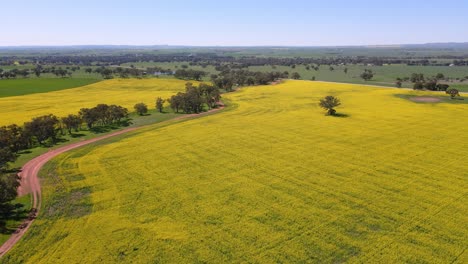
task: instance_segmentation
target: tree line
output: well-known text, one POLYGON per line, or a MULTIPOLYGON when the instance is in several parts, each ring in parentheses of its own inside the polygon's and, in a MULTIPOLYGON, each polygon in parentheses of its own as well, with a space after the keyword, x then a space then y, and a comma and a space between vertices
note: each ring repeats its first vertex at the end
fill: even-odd
MULTIPOLYGON (((94 73, 99 74, 105 79, 111 79, 115 76, 122 78, 127 78, 131 77, 140 78, 148 74, 172 75, 173 71, 169 69, 164 69, 160 67, 150 67, 146 69, 139 69, 132 67, 106 67, 102 66, 93 68, 89 67, 84 68, 84 72, 88 74, 94 73)), ((71 67, 67 66, 65 68, 52 66, 53 67, 42 67, 41 65, 37 65, 33 68, 29 69, 17 69, 5 70, 0 68, 0 79, 14 79, 19 77, 26 78, 32 76, 41 77, 42 74, 52 74, 58 77, 72 77, 73 73, 83 68, 79 66, 75 66, 71 67)), ((190 79, 201 79, 199 78, 187 78, 190 79)), ((203 76, 207 73, 201 72, 203 76)))
POLYGON ((363 65, 372 64, 378 66, 386 64, 400 64, 429 66, 427 65, 447 66, 451 65, 458 66, 468 65, 468 62, 465 56, 442 55, 436 56, 418 56, 406 54, 405 57, 397 56, 349 56, 305 57, 272 57, 250 56, 233 56, 215 53, 216 52, 204 52, 194 54, 190 52, 176 52, 169 54, 155 54, 134 52, 125 54, 95 55, 81 54, 77 55, 57 54, 30 55, 18 57, 19 56, 5 56, 0 59, 0 65, 13 65, 18 63, 23 65, 32 63, 42 65, 69 65, 92 66, 102 66, 121 65, 125 63, 140 62, 186 62, 192 65, 197 65, 202 66, 211 65, 216 66, 228 63, 238 67, 245 68, 251 66, 278 65, 285 66, 314 64, 321 65, 338 65, 342 64, 357 65, 363 65), (441 62, 440 59, 449 60, 453 60, 441 62))
POLYGON ((51 66, 53 67, 43 67, 37 64, 35 68, 27 69, 17 69, 5 70, 0 68, 0 79, 14 79, 18 77, 26 78, 32 75, 34 75, 39 78, 43 74, 48 73, 53 74, 58 77, 71 77, 74 72, 81 68, 78 66, 71 67, 67 66, 66 68, 51 66))
MULTIPOLYGON (((187 83, 185 88, 185 92, 180 92, 172 96, 167 100, 172 110, 177 113, 181 111, 188 114, 193 113, 201 113, 206 105, 210 109, 217 107, 217 104, 221 98, 221 94, 219 89, 215 86, 203 83, 198 86, 194 86, 191 82, 187 83)), ((162 104, 166 101, 161 98, 157 98, 156 107, 161 113, 162 109, 162 104)))
POLYGON ((179 69, 175 71, 174 77, 179 79, 188 80, 194 80, 198 81, 202 80, 203 77, 207 75, 207 73, 203 71, 199 70, 189 69, 179 69))
POLYGON ((233 90, 233 87, 238 86, 266 85, 279 79, 289 78, 289 72, 285 71, 285 72, 257 72, 245 70, 231 69, 225 69, 220 73, 211 75, 211 80, 215 87, 229 92, 233 90))
POLYGON ((413 73, 410 77, 406 77, 402 78, 398 77, 396 80, 396 85, 399 89, 402 85, 402 82, 407 81, 405 82, 409 81, 413 83, 413 89, 416 90, 422 90, 424 89, 432 91, 446 91, 451 87, 447 84, 441 83, 439 82, 447 78, 441 73, 436 74, 435 76, 427 77, 422 73, 413 73))

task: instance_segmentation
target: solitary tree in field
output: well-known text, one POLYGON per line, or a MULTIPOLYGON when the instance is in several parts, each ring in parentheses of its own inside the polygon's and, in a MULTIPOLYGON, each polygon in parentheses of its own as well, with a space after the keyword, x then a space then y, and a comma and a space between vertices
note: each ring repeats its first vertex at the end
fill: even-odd
POLYGON ((35 76, 39 78, 42 72, 42 67, 39 65, 38 64, 34 70, 34 74, 37 75, 35 76))
POLYGON ((326 96, 325 98, 321 99, 320 98, 319 106, 327 110, 327 114, 330 115, 334 115, 336 114, 336 110, 334 108, 340 105, 341 105, 340 101, 337 97, 331 96, 326 96))
POLYGON ((373 78, 374 74, 372 71, 373 70, 365 69, 363 73, 359 76, 366 81, 371 80, 373 78))
POLYGON ((163 107, 165 100, 160 97, 159 96, 156 100, 156 109, 161 113, 162 113, 163 107))
POLYGON ((438 73, 435 78, 438 80, 441 80, 445 78, 444 74, 440 73, 438 73))
POLYGON ((452 88, 447 90, 446 89, 446 94, 448 94, 452 97, 450 98, 453 99, 457 96, 460 96, 459 91, 456 89, 452 88))
POLYGON ((301 77, 299 73, 298 72, 294 72, 291 76, 292 79, 300 79, 301 77))
POLYGON ((137 113, 141 116, 147 113, 148 112, 148 108, 146 104, 142 103, 137 103, 139 104, 135 104, 134 108, 137 113))

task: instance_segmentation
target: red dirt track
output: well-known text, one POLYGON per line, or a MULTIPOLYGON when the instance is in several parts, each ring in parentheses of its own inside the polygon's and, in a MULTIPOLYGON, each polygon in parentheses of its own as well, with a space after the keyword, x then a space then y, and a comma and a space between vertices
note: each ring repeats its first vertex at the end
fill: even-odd
MULTIPOLYGON (((43 165, 56 156, 70 150, 105 139, 132 131, 138 128, 129 128, 95 138, 67 145, 47 152, 31 160, 24 165, 20 174, 21 178, 21 184, 18 190, 18 195, 21 196, 31 193, 32 197, 32 207, 39 210, 41 205, 41 189, 38 174, 43 165)), ((26 227, 13 234, 0 248, 0 258, 11 249, 25 233, 29 228, 33 220, 28 220, 23 223, 27 223, 26 227)))
MULTIPOLYGON (((41 188, 38 174, 43 165, 44 165, 53 158, 67 151, 81 147, 101 140, 119 135, 142 128, 147 126, 143 126, 141 127, 137 127, 129 128, 118 131, 98 137, 67 145, 47 152, 29 161, 23 166, 20 174, 21 178, 21 184, 18 190, 18 196, 22 196, 30 193, 32 197, 32 207, 37 209, 38 215, 41 205, 41 188)), ((0 246, 0 258, 2 257, 19 241, 29 228, 34 220, 24 220, 25 227, 16 231, 4 244, 0 246)), ((198 117, 206 115, 213 112, 218 111, 224 108, 223 104, 219 102, 219 107, 200 114, 188 114, 167 121, 185 119, 193 117, 198 117)))

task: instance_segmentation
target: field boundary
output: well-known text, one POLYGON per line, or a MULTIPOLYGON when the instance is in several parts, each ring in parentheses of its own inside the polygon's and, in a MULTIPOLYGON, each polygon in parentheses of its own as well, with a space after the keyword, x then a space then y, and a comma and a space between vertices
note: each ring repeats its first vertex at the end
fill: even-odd
MULTIPOLYGON (((74 143, 49 151, 34 158, 29 161, 23 166, 19 175, 21 178, 21 183, 18 189, 18 196, 22 196, 27 194, 31 194, 32 203, 32 207, 36 209, 38 216, 42 202, 40 181, 38 175, 42 167, 49 161, 55 157, 65 152, 85 146, 99 141, 145 128, 154 125, 153 124, 137 127, 128 128, 98 137, 74 143)), ((7 252, 13 248, 19 240, 23 237, 34 221, 34 219, 27 219, 22 224, 23 228, 19 228, 11 237, 0 246, 0 258, 4 256, 7 252)), ((197 114, 188 114, 161 122, 162 123, 184 120, 206 116, 222 110, 226 107, 222 102, 218 107, 205 112, 197 114)))
MULTIPOLYGON (((403 90, 414 91, 433 92, 442 92, 440 93, 445 94, 444 92, 440 91, 421 90, 415 90, 411 88, 402 88, 386 86, 369 84, 348 83, 342 82, 323 81, 322 81, 319 80, 310 82, 317 82, 330 83, 341 84, 354 85, 358 85, 370 87, 375 87, 388 89, 403 90)), ((459 92, 460 94, 464 94, 468 95, 468 92, 459 92)), ((287 79, 290 80, 292 79, 287 79)))

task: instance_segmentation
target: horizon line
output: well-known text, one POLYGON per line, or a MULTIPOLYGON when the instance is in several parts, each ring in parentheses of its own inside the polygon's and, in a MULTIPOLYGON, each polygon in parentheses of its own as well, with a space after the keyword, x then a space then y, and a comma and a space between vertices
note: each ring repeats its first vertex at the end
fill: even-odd
POLYGON ((415 43, 384 44, 360 44, 338 45, 190 45, 168 44, 68 44, 62 45, 58 44, 36 45, 0 45, 0 48, 56 48, 61 47, 65 48, 82 47, 172 47, 195 48, 264 48, 308 48, 343 47, 395 47, 413 45, 460 45, 467 44, 468 46, 468 41, 464 42, 437 42, 415 43))

